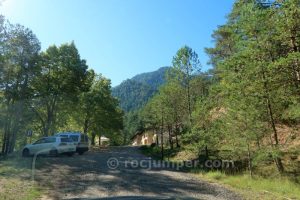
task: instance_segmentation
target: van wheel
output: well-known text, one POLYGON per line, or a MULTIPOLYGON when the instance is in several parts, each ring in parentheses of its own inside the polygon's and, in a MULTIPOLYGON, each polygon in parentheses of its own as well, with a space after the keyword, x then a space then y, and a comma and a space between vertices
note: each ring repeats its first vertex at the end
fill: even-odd
POLYGON ((50 150, 49 154, 52 156, 58 156, 58 151, 55 149, 51 150, 50 150))
POLYGON ((28 150, 27 148, 23 150, 22 155, 24 157, 29 157, 30 154, 29 149, 28 150))
POLYGON ((79 151, 78 153, 79 155, 83 155, 84 153, 84 151, 79 151))

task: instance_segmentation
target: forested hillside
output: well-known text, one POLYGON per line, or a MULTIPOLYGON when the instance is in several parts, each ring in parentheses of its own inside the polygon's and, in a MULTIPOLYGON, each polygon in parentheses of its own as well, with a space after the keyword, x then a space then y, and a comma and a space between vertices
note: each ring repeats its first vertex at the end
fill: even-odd
POLYGON ((169 67, 162 67, 157 70, 156 71, 139 74, 135 76, 132 78, 130 79, 137 82, 142 83, 149 85, 152 89, 157 90, 161 85, 165 83, 166 77, 166 72, 171 68, 169 67))
POLYGON ((170 68, 166 67, 162 67, 156 71, 152 72, 145 73, 137 75, 130 79, 124 81, 119 85, 112 89, 112 94, 120 101, 120 105, 123 110, 127 112, 134 111, 141 107, 145 105, 148 100, 157 92, 159 87, 165 82, 165 73, 170 68))

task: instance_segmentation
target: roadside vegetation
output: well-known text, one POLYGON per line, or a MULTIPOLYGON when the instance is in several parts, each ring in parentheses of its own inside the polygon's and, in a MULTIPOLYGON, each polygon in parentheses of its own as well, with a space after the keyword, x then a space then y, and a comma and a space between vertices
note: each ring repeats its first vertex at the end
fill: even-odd
MULTIPOLYGON (((206 180, 212 183, 216 183, 220 184, 229 189, 239 194, 246 200, 270 200, 299 199, 300 195, 300 177, 282 176, 276 173, 270 175, 268 171, 263 172, 261 168, 257 171, 257 175, 253 175, 252 178, 247 171, 242 171, 238 173, 233 174, 229 173, 225 170, 219 170, 202 167, 197 168, 187 168, 183 169, 185 173, 190 173, 199 178, 203 180, 206 180)), ((180 151, 179 149, 175 150, 172 150, 168 147, 165 151, 165 156, 164 160, 172 162, 182 162, 190 159, 193 154, 186 152, 180 151)), ((143 154, 147 156, 157 160, 161 158, 161 152, 159 147, 142 146, 140 150, 143 154)), ((271 169, 269 168, 264 170, 270 170, 273 172, 277 169, 271 169)))
POLYGON ((179 161, 199 159, 206 160, 210 159, 231 160, 237 164, 230 169, 213 169, 202 171, 199 176, 230 186, 236 189, 249 199, 299 199, 300 177, 300 95, 300 36, 300 0, 266 2, 262 1, 247 1, 239 0, 234 3, 233 9, 227 18, 227 23, 218 27, 212 36, 215 43, 214 47, 205 49, 214 68, 206 72, 201 72, 201 66, 197 53, 188 46, 181 47, 173 59, 173 66, 166 74, 166 83, 162 85, 157 93, 143 108, 138 110, 135 115, 136 123, 130 126, 125 122, 125 129, 132 130, 131 134, 147 132, 152 132, 157 134, 155 146, 141 149, 148 156, 153 156, 157 159, 179 161))
POLYGON ((31 162, 27 159, 21 159, 19 155, 15 156, 25 145, 45 136, 50 136, 61 131, 79 131, 90 136, 93 145, 96 137, 107 136, 111 139, 112 144, 121 144, 123 138, 121 134, 123 112, 118 106, 118 100, 111 95, 111 84, 110 80, 88 68, 85 60, 81 58, 74 42, 64 44, 60 46, 50 46, 45 51, 41 51, 41 45, 38 39, 32 31, 22 25, 10 23, 4 16, 0 16, 0 187, 0 199, 37 199, 43 192, 42 188, 30 181, 31 162))
POLYGON ((267 200, 274 200, 295 199, 299 199, 300 193, 300 189, 299 185, 292 181, 286 178, 264 178, 257 176, 251 178, 248 174, 242 175, 237 175, 233 176, 227 175, 219 171, 209 172, 204 172, 194 171, 197 177, 210 181, 219 183, 240 194, 247 200, 258 200, 262 199, 267 200))
POLYGON ((215 47, 205 49, 211 59, 212 69, 206 72, 201 72, 201 64, 197 54, 192 48, 185 46, 179 49, 173 59, 173 66, 166 73, 166 83, 162 85, 157 93, 134 117, 136 123, 132 124, 125 123, 125 130, 131 130, 131 135, 142 132, 154 132, 158 137, 155 142, 160 146, 161 159, 164 159, 166 149, 181 148, 181 151, 189 151, 194 153, 195 159, 201 155, 212 156, 222 159, 228 159, 241 162, 240 170, 247 170, 250 176, 267 167, 274 166, 272 173, 290 176, 299 176, 300 103, 299 95, 300 81, 300 70, 299 59, 300 55, 299 20, 300 13, 299 0, 277 1, 267 3, 263 1, 241 1, 236 1, 231 12, 227 18, 227 23, 219 27, 212 35, 215 42, 215 47))
POLYGON ((36 199, 40 197, 44 192, 45 188, 40 187, 37 183, 31 181, 31 159, 24 159, 20 158, 17 154, 13 154, 5 159, 0 159, 0 199, 15 200, 25 200, 36 199))

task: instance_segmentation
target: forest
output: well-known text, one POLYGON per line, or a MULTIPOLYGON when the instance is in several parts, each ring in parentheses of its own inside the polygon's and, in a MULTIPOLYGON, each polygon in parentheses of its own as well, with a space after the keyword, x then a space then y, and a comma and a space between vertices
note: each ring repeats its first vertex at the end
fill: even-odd
POLYGON ((227 152, 226 159, 243 160, 247 163, 246 169, 250 174, 266 172, 270 173, 276 171, 280 174, 287 173, 299 174, 299 153, 300 91, 300 9, 298 0, 282 1, 276 1, 272 3, 265 3, 261 1, 236 1, 231 12, 227 18, 227 23, 218 27, 212 35, 214 47, 204 49, 210 57, 210 64, 214 67, 207 71, 201 70, 201 64, 197 54, 191 47, 183 46, 173 58, 172 66, 166 73, 166 81, 144 107, 132 111, 126 114, 124 122, 124 131, 128 141, 136 132, 151 131, 163 137, 169 138, 157 149, 164 158, 163 150, 170 149, 176 151, 188 151, 197 156, 205 150, 227 152))
POLYGON ((96 137, 103 135, 109 135, 113 137, 112 143, 120 144, 122 140, 119 133, 122 128, 122 122, 123 112, 118 106, 118 100, 111 95, 111 84, 110 80, 88 68, 85 60, 81 58, 78 50, 73 42, 63 44, 60 46, 53 45, 49 47, 44 51, 41 51, 41 45, 35 34, 27 28, 18 24, 12 24, 1 15, 0 20, 0 131, 0 146, 2 155, 6 155, 20 149, 27 143, 44 136, 50 136, 60 131, 80 131, 90 135, 93 144, 96 137), (32 139, 26 136, 32 132, 32 139))

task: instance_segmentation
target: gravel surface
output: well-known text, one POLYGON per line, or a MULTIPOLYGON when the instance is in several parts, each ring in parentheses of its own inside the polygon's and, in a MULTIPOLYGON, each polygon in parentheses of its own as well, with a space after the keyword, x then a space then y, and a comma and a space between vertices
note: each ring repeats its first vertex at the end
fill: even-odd
POLYGON ((55 157, 42 157, 37 159, 37 169, 35 175, 35 180, 42 186, 50 189, 47 195, 43 196, 41 200, 52 199, 112 199, 127 200, 132 199, 136 200, 143 199, 190 199, 213 200, 240 200, 240 197, 227 189, 216 184, 209 183, 194 177, 187 173, 180 172, 175 169, 169 169, 156 167, 151 169, 147 164, 150 158, 143 156, 136 147, 109 147, 111 148, 91 151, 81 156, 75 155, 72 157, 63 156, 55 157), (136 163, 142 161, 142 166, 137 167, 136 163), (108 167, 108 162, 114 169, 108 167))

